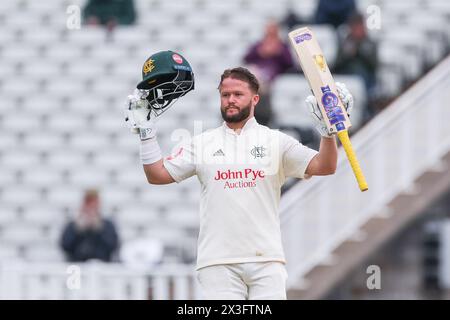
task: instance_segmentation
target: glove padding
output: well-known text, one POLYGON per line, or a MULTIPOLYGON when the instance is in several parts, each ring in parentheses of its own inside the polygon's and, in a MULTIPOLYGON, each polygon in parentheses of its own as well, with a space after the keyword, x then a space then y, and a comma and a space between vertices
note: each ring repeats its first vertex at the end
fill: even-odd
MULTIPOLYGON (((329 134, 325 122, 321 113, 315 96, 311 95, 305 99, 305 103, 307 108, 311 115, 315 123, 315 127, 322 137, 329 137, 333 136, 329 134)), ((346 87, 344 83, 336 82, 336 87, 339 97, 343 104, 349 118, 353 108, 354 102, 353 97, 346 87)))
POLYGON ((142 140, 153 139, 156 135, 156 130, 154 118, 151 118, 151 108, 146 98, 149 94, 147 90, 135 89, 132 95, 128 95, 125 107, 125 121, 130 130, 134 134, 139 134, 141 139, 142 140))

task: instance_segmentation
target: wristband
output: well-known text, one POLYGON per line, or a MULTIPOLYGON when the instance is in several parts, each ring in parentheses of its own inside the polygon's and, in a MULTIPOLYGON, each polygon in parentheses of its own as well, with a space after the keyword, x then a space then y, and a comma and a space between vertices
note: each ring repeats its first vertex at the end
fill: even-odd
POLYGON ((160 147, 156 138, 155 136, 153 139, 150 139, 141 141, 140 150, 140 155, 142 164, 146 165, 147 164, 151 164, 156 162, 162 159, 162 155, 160 147))

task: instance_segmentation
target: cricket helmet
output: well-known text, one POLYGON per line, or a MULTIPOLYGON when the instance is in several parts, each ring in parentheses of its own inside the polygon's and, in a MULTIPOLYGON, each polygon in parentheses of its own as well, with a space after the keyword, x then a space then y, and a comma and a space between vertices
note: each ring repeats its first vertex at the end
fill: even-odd
POLYGON ((194 89, 194 74, 189 63, 181 54, 169 50, 158 52, 150 56, 145 62, 142 68, 142 80, 137 86, 138 89, 146 90, 148 94, 146 98, 153 113, 156 117, 165 111, 179 98, 185 95, 190 91, 194 89))

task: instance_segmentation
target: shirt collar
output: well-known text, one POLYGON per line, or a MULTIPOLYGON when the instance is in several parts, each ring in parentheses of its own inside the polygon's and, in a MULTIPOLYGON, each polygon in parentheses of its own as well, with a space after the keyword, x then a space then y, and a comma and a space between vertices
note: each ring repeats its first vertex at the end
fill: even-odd
MULTIPOLYGON (((250 117, 252 118, 248 119, 241 130, 240 134, 247 131, 248 130, 254 128, 258 126, 258 124, 255 118, 256 117, 250 117)), ((226 132, 237 135, 237 134, 233 129, 229 128, 225 121, 223 123, 223 127, 225 131, 226 132)))

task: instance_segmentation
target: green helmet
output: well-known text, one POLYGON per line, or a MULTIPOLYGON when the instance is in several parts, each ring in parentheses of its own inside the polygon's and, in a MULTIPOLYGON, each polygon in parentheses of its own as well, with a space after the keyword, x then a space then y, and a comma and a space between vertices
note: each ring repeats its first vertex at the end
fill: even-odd
POLYGON ((167 109, 180 97, 184 96, 190 91, 194 89, 194 75, 191 67, 187 60, 181 55, 171 50, 158 52, 150 56, 145 62, 142 68, 142 80, 137 86, 138 89, 142 89, 148 91, 147 99, 153 112, 158 116, 167 109))

